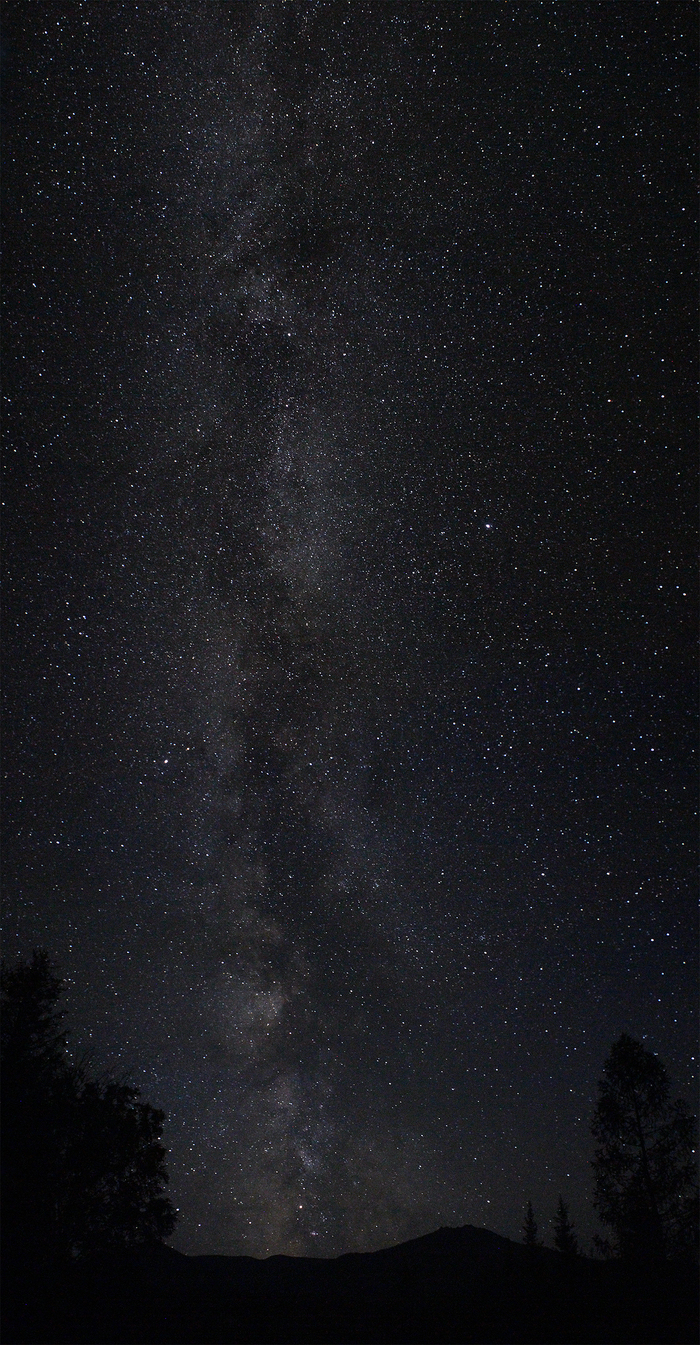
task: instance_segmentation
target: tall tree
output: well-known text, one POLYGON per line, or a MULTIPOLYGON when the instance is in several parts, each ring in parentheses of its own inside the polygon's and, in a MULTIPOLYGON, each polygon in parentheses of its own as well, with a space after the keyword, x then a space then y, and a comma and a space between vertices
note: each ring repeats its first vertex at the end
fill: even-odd
POLYGON ((683 1101, 670 1102, 670 1081, 661 1060, 625 1033, 613 1045, 598 1086, 598 1101, 590 1129, 598 1144, 593 1161, 595 1180, 594 1204, 603 1223, 610 1229, 614 1238, 606 1244, 598 1238, 598 1245, 626 1258, 652 1259, 697 1253, 698 1184, 695 1155, 696 1121, 683 1101))
POLYGON ((523 1240, 525 1244, 530 1247, 534 1247, 539 1245, 537 1225, 535 1219, 531 1200, 528 1200, 526 1210, 525 1220, 523 1226, 523 1240))
POLYGON ((554 1240, 555 1248, 565 1255, 572 1256, 578 1254, 578 1244, 576 1235, 574 1231, 574 1225, 569 1219, 569 1210, 560 1193, 554 1223, 554 1240))
POLYGON ((101 1247, 160 1240, 174 1230, 175 1211, 163 1193, 167 1179, 161 1138, 164 1114, 140 1100, 139 1090, 128 1085, 90 1077, 85 1069, 70 1063, 65 1053, 66 1036, 58 1003, 63 987, 45 952, 36 952, 30 961, 2 969, 1 1142, 3 1201, 2 1237, 5 1266, 26 1263, 46 1265, 101 1247))
POLYGON ((31 961, 9 969, 3 965, 0 983, 2 995, 0 1089, 2 1190, 3 1194, 2 1245, 4 1266, 27 1260, 43 1262, 50 1260, 57 1242, 57 1198, 61 1187, 65 1142, 74 1089, 64 1054, 66 1035, 62 1027, 62 1015, 57 1006, 62 987, 45 952, 36 952, 31 961))

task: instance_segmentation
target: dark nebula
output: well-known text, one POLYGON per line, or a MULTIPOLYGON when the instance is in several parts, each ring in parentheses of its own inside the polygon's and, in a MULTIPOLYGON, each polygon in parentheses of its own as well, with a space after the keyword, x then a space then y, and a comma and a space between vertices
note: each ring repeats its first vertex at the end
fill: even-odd
POLYGON ((475 1224, 518 1238, 528 1197, 546 1236, 561 1191, 587 1251, 593 1231, 590 1119, 604 1056, 623 1030, 658 1052, 684 1095, 695 1095, 695 588, 695 188, 696 7, 692 4, 254 3, 9 0, 4 7, 5 413, 5 956, 47 947, 68 982, 72 1050, 131 1078, 167 1117, 171 1195, 181 1214, 173 1245, 186 1252, 331 1254, 382 1247, 445 1225, 475 1224))

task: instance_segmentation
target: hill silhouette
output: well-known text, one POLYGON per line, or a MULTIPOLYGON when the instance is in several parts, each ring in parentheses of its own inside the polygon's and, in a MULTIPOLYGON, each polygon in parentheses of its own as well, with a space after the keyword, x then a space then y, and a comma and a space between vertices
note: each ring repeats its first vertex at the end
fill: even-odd
POLYGON ((616 1342, 680 1345, 697 1339, 696 1273, 692 1265, 666 1262, 645 1271, 618 1261, 600 1262, 583 1257, 569 1258, 546 1248, 529 1248, 482 1228, 442 1228, 406 1243, 368 1253, 350 1253, 336 1258, 188 1256, 162 1245, 101 1254, 78 1264, 51 1287, 43 1304, 30 1296, 16 1321, 6 1324, 4 1341, 106 1342, 171 1342, 175 1345, 241 1345, 245 1342, 421 1342, 546 1342, 611 1345, 616 1342))

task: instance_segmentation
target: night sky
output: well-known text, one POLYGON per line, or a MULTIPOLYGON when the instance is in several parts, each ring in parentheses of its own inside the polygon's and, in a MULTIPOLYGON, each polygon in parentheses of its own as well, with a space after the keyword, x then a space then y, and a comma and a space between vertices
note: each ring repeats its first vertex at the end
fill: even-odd
POLYGON ((4 951, 9 960, 45 946, 67 980, 72 1050, 133 1079, 166 1115, 171 1197, 181 1213, 173 1244, 185 1252, 331 1254, 378 1248, 446 1225, 477 1224, 519 1239, 528 1197, 545 1236, 561 1191, 587 1250, 593 1231, 590 1119, 605 1056, 623 1030, 659 1053, 683 1096, 696 1092, 695 671, 695 136, 697 6, 689 3, 217 3, 213 0, 8 0, 4 7, 5 412, 4 951))

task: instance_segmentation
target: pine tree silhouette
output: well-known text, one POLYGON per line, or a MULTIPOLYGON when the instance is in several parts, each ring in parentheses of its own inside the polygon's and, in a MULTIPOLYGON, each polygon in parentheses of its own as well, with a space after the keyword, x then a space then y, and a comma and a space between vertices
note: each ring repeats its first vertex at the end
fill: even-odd
POLYGON ((537 1235, 538 1231, 535 1219, 531 1200, 528 1200, 526 1210, 525 1220, 523 1226, 523 1240, 526 1246, 533 1247, 540 1245, 537 1235))
POLYGON ((554 1224, 554 1243, 557 1250, 566 1255, 570 1256, 578 1254, 578 1244, 573 1224, 569 1219, 569 1210, 560 1193, 554 1224))

